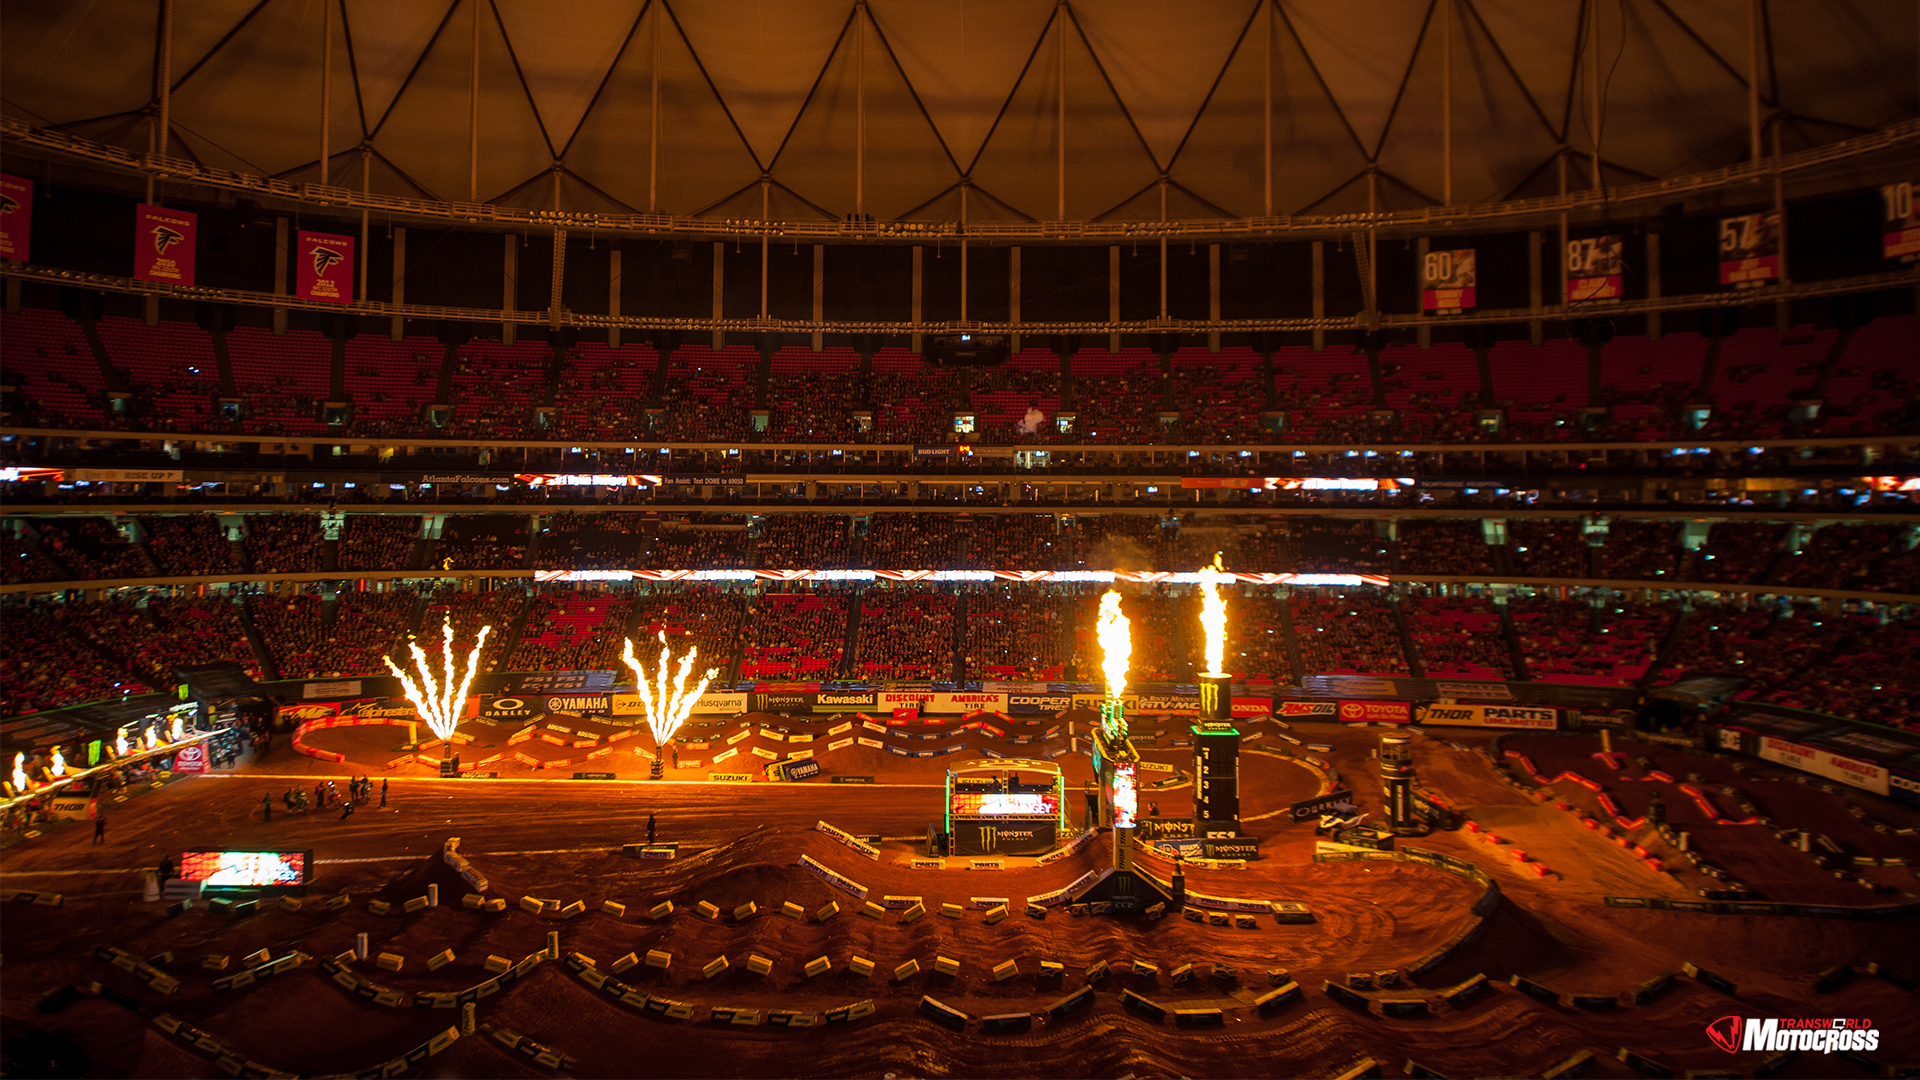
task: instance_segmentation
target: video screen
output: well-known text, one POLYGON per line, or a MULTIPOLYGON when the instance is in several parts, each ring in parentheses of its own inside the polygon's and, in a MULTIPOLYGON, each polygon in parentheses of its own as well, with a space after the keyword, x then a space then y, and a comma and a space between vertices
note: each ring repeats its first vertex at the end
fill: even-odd
POLYGON ((210 887, 250 887, 303 885, 308 882, 310 852, 238 851, 186 851, 181 857, 179 875, 182 880, 199 881, 210 887))
POLYGON ((1130 828, 1135 826, 1137 813, 1136 766, 1131 763, 1115 763, 1112 786, 1113 822, 1115 828, 1130 828))
POLYGON ((1022 792, 1014 793, 992 792, 954 792, 951 797, 951 814, 960 817, 1055 817, 1059 809, 1057 794, 1053 792, 1022 792))

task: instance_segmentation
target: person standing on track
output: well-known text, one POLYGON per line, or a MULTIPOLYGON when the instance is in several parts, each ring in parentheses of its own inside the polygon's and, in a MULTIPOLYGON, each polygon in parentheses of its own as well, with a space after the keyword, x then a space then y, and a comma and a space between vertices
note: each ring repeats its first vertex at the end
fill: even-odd
POLYGON ((95 828, 91 845, 105 844, 105 840, 107 819, 104 811, 97 809, 97 801, 94 817, 95 828))
POLYGON ((270 822, 272 817, 271 802, 271 794, 263 794, 262 802, 263 810, 263 821, 270 822))
POLYGON ((647 821, 647 844, 651 845, 655 842, 656 828, 655 813, 650 812, 647 821))
POLYGON ((384 777, 381 785, 380 804, 381 808, 387 807, 388 787, 388 780, 384 777))

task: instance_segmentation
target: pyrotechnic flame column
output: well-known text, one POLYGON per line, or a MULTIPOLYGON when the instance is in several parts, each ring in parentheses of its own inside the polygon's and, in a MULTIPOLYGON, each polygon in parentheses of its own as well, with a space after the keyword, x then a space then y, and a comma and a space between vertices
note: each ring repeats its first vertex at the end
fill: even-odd
POLYGON ((1216 835, 1235 836, 1239 835, 1240 813, 1238 793, 1238 758, 1240 735, 1232 723, 1231 694, 1232 675, 1222 673, 1204 673, 1199 676, 1200 716, 1193 728, 1195 803, 1195 834, 1203 838, 1216 835))

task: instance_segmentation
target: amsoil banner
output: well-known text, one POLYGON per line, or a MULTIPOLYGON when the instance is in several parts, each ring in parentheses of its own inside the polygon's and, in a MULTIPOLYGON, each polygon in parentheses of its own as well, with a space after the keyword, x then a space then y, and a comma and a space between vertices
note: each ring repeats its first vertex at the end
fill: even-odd
POLYGON ((31 216, 33 197, 32 181, 23 178, 0 174, 0 259, 23 262, 30 261, 31 216))
POLYGON ((1338 711, 1337 703, 1329 701, 1278 700, 1272 712, 1275 717, 1321 717, 1332 718, 1336 716, 1338 711))
POLYGON ((1408 723, 1412 717, 1409 703, 1402 701, 1341 701, 1339 705, 1338 719, 1344 722, 1375 722, 1408 723))
POLYGON ((195 283, 195 259, 197 247, 197 215, 189 212, 145 205, 136 207, 133 275, 136 279, 192 287, 195 283))
POLYGON ((298 244, 295 254, 297 273, 297 296, 302 299, 349 304, 353 299, 354 241, 353 237, 303 231, 298 232, 298 244))
POLYGON ((1743 215, 1721 219, 1719 241, 1719 284, 1745 288, 1757 288, 1779 277, 1779 215, 1769 212, 1743 215))
POLYGON ((1539 730, 1555 730, 1558 725, 1558 711, 1554 709, 1501 705, 1436 704, 1421 707, 1418 712, 1418 723, 1445 726, 1468 726, 1539 730))
POLYGON ((1476 249, 1431 250, 1424 258, 1420 269, 1422 310, 1438 314, 1458 314, 1464 309, 1476 307, 1476 249))

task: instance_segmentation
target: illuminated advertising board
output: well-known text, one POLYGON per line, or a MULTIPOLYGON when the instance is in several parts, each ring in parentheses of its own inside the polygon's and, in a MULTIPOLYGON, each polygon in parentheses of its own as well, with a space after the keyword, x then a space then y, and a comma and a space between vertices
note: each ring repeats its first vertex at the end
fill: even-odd
POLYGON ((1043 792, 954 792, 951 796, 951 814, 956 817, 1019 817, 1052 818, 1059 814, 1058 796, 1054 791, 1043 792))
POLYGON ((311 851, 261 851, 195 850, 182 853, 179 866, 179 877, 186 881, 198 881, 209 887, 253 887, 306 885, 310 879, 311 851))
POLYGON ((1135 828, 1137 814, 1136 765, 1128 762, 1116 762, 1113 767, 1112 793, 1113 815, 1113 827, 1118 828, 1135 828))

